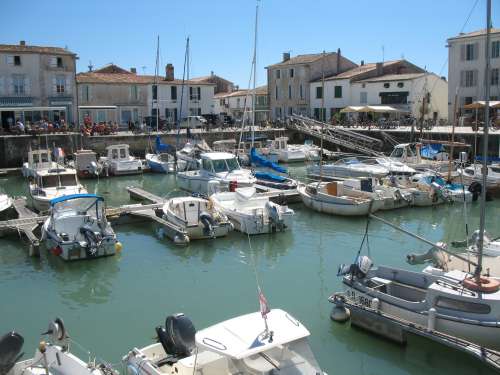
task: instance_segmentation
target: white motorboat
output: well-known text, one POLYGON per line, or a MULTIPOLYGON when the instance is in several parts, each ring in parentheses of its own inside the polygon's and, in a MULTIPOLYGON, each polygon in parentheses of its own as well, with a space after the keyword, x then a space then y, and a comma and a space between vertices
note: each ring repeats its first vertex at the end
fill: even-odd
POLYGON ((24 338, 18 333, 14 331, 9 332, 0 338, 0 373, 4 375, 118 375, 118 372, 112 368, 109 364, 101 363, 97 363, 95 359, 85 362, 73 354, 69 350, 71 341, 61 319, 56 319, 50 323, 48 331, 43 334, 51 336, 50 342, 41 341, 35 352, 34 357, 26 360, 19 361, 24 353, 21 352, 24 342, 24 338))
POLYGON ((103 198, 92 194, 78 194, 52 199, 50 214, 43 225, 42 234, 42 239, 51 253, 65 260, 93 259, 98 257, 114 255, 117 249, 121 249, 121 244, 117 241, 115 233, 106 218, 106 210, 103 198))
POLYGON ((149 167, 152 172, 161 173, 174 173, 176 169, 175 166, 175 157, 168 153, 149 153, 144 156, 149 167))
POLYGON ((343 282, 348 298, 369 307, 377 308, 379 312, 413 324, 463 339, 494 350, 500 350, 500 293, 499 288, 500 282, 496 279, 482 276, 479 284, 471 274, 456 270, 446 272, 440 271, 434 273, 431 267, 429 272, 415 272, 391 267, 381 266, 375 269, 371 268, 372 262, 367 256, 360 256, 354 264, 348 267, 342 267, 343 282))
POLYGON ((430 189, 434 189, 442 198, 444 201, 455 202, 464 202, 464 196, 466 202, 471 202, 473 198, 472 193, 463 185, 459 183, 447 183, 444 178, 434 172, 425 172, 416 174, 410 177, 410 181, 420 186, 426 186, 430 189))
POLYGON ((168 200, 163 207, 164 219, 184 229, 190 240, 213 238, 226 236, 229 232, 233 230, 233 226, 227 217, 219 209, 215 207, 210 200, 198 197, 177 197, 168 200))
MULTIPOLYGON (((464 184, 470 185, 475 182, 476 183, 482 184, 483 175, 482 174, 482 170, 483 166, 480 164, 473 164, 464 168, 457 168, 457 172, 460 174, 464 184)), ((491 164, 487 166, 488 172, 486 178, 486 189, 489 191, 496 191, 500 190, 500 166, 495 164, 491 164)))
POLYGON ((413 197, 413 205, 419 207, 427 207, 442 204, 449 199, 444 195, 441 187, 437 184, 430 184, 422 182, 419 175, 415 175, 413 176, 390 176, 383 179, 383 185, 388 186, 395 187, 403 191, 406 191, 411 193, 413 197))
POLYGON ((257 234, 272 233, 278 231, 284 231, 291 228, 293 224, 294 211, 286 206, 279 205, 270 201, 268 197, 262 196, 257 196, 255 187, 247 187, 243 188, 236 188, 234 192, 219 192, 211 195, 209 199, 213 202, 214 207, 218 208, 222 212, 233 222, 235 229, 241 232, 253 235, 257 234))
POLYGON ((106 147, 106 156, 100 158, 100 160, 106 173, 112 175, 126 175, 142 173, 143 169, 142 161, 130 155, 129 149, 129 145, 125 144, 119 144, 106 147))
POLYGON ((321 166, 319 165, 312 165, 307 168, 307 174, 313 177, 320 176, 321 172, 325 178, 340 178, 363 177, 370 177, 381 178, 389 174, 389 169, 384 166, 377 163, 365 163, 364 159, 356 157, 349 157, 338 160, 334 163, 325 164, 321 166))
POLYGON ((56 169, 36 169, 34 177, 29 177, 29 192, 33 207, 39 212, 48 212, 50 205, 50 201, 56 198, 70 195, 87 193, 87 190, 79 183, 76 170, 68 167, 64 167, 57 165, 56 169))
POLYGON ((448 160, 448 156, 446 153, 442 153, 434 159, 424 159, 421 154, 422 144, 420 143, 405 143, 396 145, 389 157, 391 160, 399 162, 417 170, 425 170, 429 169, 441 172, 447 172, 450 167, 450 163, 448 160))
POLYGON ((97 153, 91 150, 85 150, 81 149, 74 153, 74 161, 73 165, 77 172, 78 177, 83 178, 95 178, 102 174, 103 166, 97 159, 97 153))
POLYGON ((28 161, 22 164, 22 173, 24 177, 35 177, 37 170, 44 170, 51 169, 64 168, 64 166, 59 164, 52 160, 51 150, 45 149, 31 150, 31 147, 28 153, 28 161))
POLYGON ((299 146, 303 149, 306 154, 306 160, 311 161, 316 161, 320 160, 321 150, 322 149, 318 146, 314 145, 313 141, 311 140, 305 140, 303 145, 296 145, 299 146))
POLYGON ((209 152, 200 154, 201 162, 200 170, 179 172, 177 174, 177 179, 179 187, 185 190, 197 193, 206 194, 208 193, 209 180, 217 181, 222 189, 229 189, 231 184, 232 187, 244 187, 253 186, 256 180, 251 171, 246 169, 242 169, 239 164, 235 155, 229 153, 219 152, 209 152))
POLYGON ((310 208, 320 212, 336 215, 347 216, 360 216, 367 215, 371 212, 375 212, 383 207, 384 203, 382 199, 374 199, 372 193, 350 188, 344 188, 343 181, 334 181, 330 182, 314 182, 307 185, 300 183, 297 189, 305 205, 310 208))
POLYGON ((0 194, 0 218, 4 218, 8 217, 10 212, 12 211, 13 203, 12 198, 11 198, 6 194, 0 194))
POLYGON ((187 142, 184 147, 176 152, 177 160, 177 170, 179 171, 198 170, 200 167, 200 155, 203 153, 212 151, 206 142, 202 140, 203 141, 195 141, 187 142))
POLYGON ((269 140, 267 147, 269 149, 269 153, 273 155, 277 155, 278 161, 287 163, 294 162, 301 162, 307 160, 306 151, 299 145, 288 145, 288 137, 278 137, 273 140, 269 140))
POLYGON ((190 375, 195 374, 216 375, 261 374, 319 375, 324 374, 314 356, 307 339, 310 333, 302 324, 285 311, 278 309, 271 309, 264 322, 260 312, 239 316, 219 323, 197 332, 192 323, 184 314, 178 314, 167 317, 165 327, 157 327, 156 332, 160 342, 141 348, 133 348, 123 359, 127 367, 128 374, 141 375, 156 375, 167 374, 190 375))

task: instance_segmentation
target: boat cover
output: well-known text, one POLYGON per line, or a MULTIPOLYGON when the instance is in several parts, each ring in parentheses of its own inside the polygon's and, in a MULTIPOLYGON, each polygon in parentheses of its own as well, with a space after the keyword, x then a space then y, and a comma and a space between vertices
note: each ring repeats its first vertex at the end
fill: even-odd
POLYGON ((421 156, 427 159, 434 159, 437 154, 444 151, 444 148, 442 144, 427 144, 421 148, 421 156))
POLYGON ((176 150, 171 145, 162 143, 159 135, 158 137, 157 135, 155 143, 156 152, 165 152, 172 153, 176 150))
POLYGON ((281 183, 286 181, 287 180, 285 177, 271 173, 268 172, 256 171, 254 174, 257 179, 264 180, 281 183))
POLYGON ((260 166, 270 168, 280 173, 287 173, 287 170, 276 163, 274 163, 266 159, 262 156, 258 154, 255 148, 252 148, 250 153, 250 157, 251 163, 255 164, 256 166, 260 166))

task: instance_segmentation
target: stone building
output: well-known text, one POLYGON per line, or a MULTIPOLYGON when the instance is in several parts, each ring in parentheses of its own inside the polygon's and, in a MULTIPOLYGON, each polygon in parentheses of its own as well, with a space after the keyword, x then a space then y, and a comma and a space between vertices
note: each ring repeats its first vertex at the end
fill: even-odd
MULTIPOLYGON (((252 118, 253 102, 253 90, 248 90, 236 90, 232 92, 225 92, 219 93, 214 96, 214 113, 218 115, 227 115, 236 120, 242 120, 246 107, 246 112, 245 119, 250 122, 252 118)), ((269 110, 267 86, 261 86, 256 88, 255 96, 256 98, 256 106, 255 110, 256 114, 255 120, 256 124, 259 124, 269 120, 269 110)))
POLYGON ((0 118, 1 124, 6 130, 18 118, 26 122, 35 122, 45 119, 52 121, 59 121, 63 119, 69 122, 75 121, 76 115, 76 90, 75 79, 77 55, 66 48, 28 45, 24 40, 17 45, 0 45, 0 118))
POLYGON ((283 58, 281 62, 266 67, 267 71, 267 80, 270 114, 272 120, 281 119, 293 113, 307 115, 311 115, 309 103, 310 101, 310 82, 319 79, 322 75, 329 76, 343 72, 357 66, 355 63, 342 56, 339 48, 336 52, 321 53, 300 55, 291 58, 290 53, 283 53, 283 58))
MULTIPOLYGON (((448 99, 448 114, 450 121, 454 119, 455 95, 458 99, 457 106, 457 112, 462 115, 463 111, 463 106, 477 100, 485 100, 485 62, 486 40, 486 30, 479 30, 473 32, 460 34, 447 40, 448 54, 448 78, 449 82, 448 99)), ((491 29, 491 36, 489 48, 490 52, 491 73, 490 78, 490 100, 500 100, 500 29, 491 29)))

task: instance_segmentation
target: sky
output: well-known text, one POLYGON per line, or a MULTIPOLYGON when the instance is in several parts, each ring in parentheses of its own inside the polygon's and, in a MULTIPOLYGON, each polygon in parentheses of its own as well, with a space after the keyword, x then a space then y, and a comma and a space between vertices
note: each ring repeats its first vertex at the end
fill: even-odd
MULTIPOLYGON (((136 66, 138 73, 153 74, 155 69, 156 39, 160 36, 160 73, 164 74, 166 63, 174 63, 176 78, 182 78, 186 37, 190 36, 190 77, 207 75, 211 72, 230 80, 244 88, 248 87, 252 59, 256 0, 114 0, 0 0, 0 10, 5 16, 0 23, 0 44, 17 44, 21 39, 32 45, 67 47, 79 56, 77 72, 87 71, 90 61, 95 69, 111 62, 127 69, 136 66)), ((446 39, 459 33, 485 28, 486 0, 351 0, 347 1, 329 0, 260 0, 257 53, 257 85, 266 83, 265 66, 281 61, 283 51, 292 55, 341 50, 342 55, 359 64, 361 60, 372 62, 404 58, 439 75, 448 76, 446 39)), ((500 27, 500 0, 492 0, 493 27, 500 27)))

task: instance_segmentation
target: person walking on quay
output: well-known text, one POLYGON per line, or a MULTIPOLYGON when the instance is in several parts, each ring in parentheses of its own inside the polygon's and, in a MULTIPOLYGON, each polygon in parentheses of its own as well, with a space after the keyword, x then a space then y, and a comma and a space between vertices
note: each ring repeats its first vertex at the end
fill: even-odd
POLYGON ((20 134, 24 134, 25 132, 25 128, 23 122, 18 118, 16 122, 16 132, 20 134))

